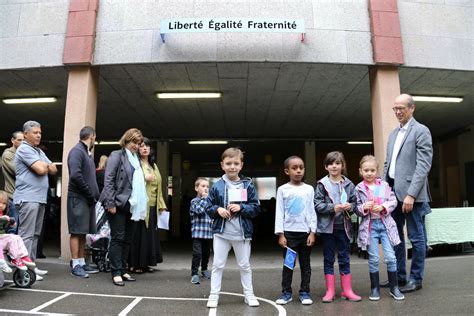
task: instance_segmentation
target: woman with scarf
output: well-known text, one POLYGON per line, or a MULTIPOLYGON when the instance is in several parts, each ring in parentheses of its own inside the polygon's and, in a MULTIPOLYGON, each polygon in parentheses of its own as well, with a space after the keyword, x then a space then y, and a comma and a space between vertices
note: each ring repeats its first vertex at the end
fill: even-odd
POLYGON ((145 219, 138 222, 137 227, 131 246, 129 260, 129 271, 133 273, 154 272, 153 266, 163 261, 157 226, 159 212, 166 210, 167 208, 163 198, 162 189, 162 179, 158 168, 154 161, 153 151, 151 147, 151 141, 145 137, 143 142, 139 149, 139 153, 141 160, 141 164, 145 177, 148 202, 147 213, 145 219))
POLYGON ((148 200, 146 191, 144 175, 138 154, 139 147, 143 142, 143 136, 140 130, 133 128, 126 131, 120 139, 120 145, 122 149, 114 151, 110 154, 107 164, 105 172, 104 188, 101 194, 100 200, 104 207, 108 212, 107 216, 111 231, 111 239, 109 247, 109 256, 111 267, 113 285, 124 286, 124 281, 137 281, 127 273, 127 262, 130 246, 138 221, 145 219, 147 211, 147 204, 148 200))

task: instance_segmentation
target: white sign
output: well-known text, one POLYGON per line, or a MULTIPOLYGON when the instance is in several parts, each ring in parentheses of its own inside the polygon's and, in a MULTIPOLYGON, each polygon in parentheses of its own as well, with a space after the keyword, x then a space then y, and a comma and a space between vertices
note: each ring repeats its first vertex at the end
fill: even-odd
POLYGON ((254 19, 244 18, 214 18, 210 19, 189 18, 185 19, 172 19, 162 20, 160 26, 160 34, 173 33, 183 33, 206 32, 210 33, 219 32, 276 32, 305 33, 304 19, 259 18, 254 19))

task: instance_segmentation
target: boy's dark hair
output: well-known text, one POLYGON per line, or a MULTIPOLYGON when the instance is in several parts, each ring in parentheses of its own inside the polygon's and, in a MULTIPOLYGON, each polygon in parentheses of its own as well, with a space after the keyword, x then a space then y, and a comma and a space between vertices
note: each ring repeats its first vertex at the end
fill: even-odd
POLYGON ((206 181, 209 183, 209 180, 207 178, 203 177, 198 177, 195 182, 195 188, 197 188, 200 184, 201 182, 206 181))
POLYGON ((244 153, 240 148, 234 147, 230 147, 232 148, 228 148, 222 153, 221 157, 221 161, 228 157, 239 157, 239 158, 243 163, 244 159, 244 153))
POLYGON ((304 164, 304 160, 301 157, 294 155, 291 156, 285 159, 284 164, 284 168, 287 169, 288 169, 289 165, 289 162, 293 159, 300 159, 304 164))
POLYGON ((326 167, 331 164, 337 161, 339 161, 342 165, 341 175, 342 174, 347 176, 346 163, 343 153, 339 151, 334 151, 327 154, 324 160, 324 166, 326 167))

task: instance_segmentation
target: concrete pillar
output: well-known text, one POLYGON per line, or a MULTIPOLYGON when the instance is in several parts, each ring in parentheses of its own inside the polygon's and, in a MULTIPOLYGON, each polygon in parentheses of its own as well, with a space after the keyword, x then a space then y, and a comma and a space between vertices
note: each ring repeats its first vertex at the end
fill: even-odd
POLYGON ((315 143, 316 142, 313 141, 309 142, 305 142, 305 158, 304 156, 305 164, 305 182, 308 184, 313 185, 315 184, 317 180, 316 175, 316 156, 315 143))
POLYGON ((181 186, 181 165, 182 160, 181 153, 172 153, 172 179, 173 179, 172 183, 173 187, 171 219, 172 227, 172 231, 171 233, 173 237, 180 237, 180 224, 181 202, 182 189, 181 186))
POLYGON ((69 235, 67 221, 67 205, 68 173, 67 158, 70 150, 79 140, 79 133, 81 128, 87 125, 95 128, 96 121, 99 69, 86 66, 76 66, 70 68, 69 72, 65 116, 63 146, 63 154, 61 204, 61 259, 66 262, 70 260, 69 235))
POLYGON ((391 66, 373 66, 369 68, 369 73, 371 93, 371 101, 374 151, 376 157, 380 164, 379 173, 383 174, 383 163, 385 159, 388 138, 390 133, 397 126, 397 121, 392 109, 395 99, 400 93, 400 88, 398 68, 391 66))

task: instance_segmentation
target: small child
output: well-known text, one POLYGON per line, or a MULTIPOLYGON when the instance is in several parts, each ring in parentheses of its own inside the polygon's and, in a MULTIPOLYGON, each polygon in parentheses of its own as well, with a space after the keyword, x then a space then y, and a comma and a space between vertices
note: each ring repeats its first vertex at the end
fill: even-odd
POLYGON ((252 219, 259 215, 260 205, 256 190, 249 178, 244 177, 239 174, 243 166, 243 152, 237 148, 227 148, 221 156, 221 167, 225 174, 212 186, 208 198, 207 214, 213 219, 213 231, 214 235, 213 244, 213 263, 210 293, 206 307, 217 308, 221 287, 222 275, 230 249, 233 248, 240 271, 241 281, 245 297, 244 302, 253 308, 260 305, 253 291, 252 278, 252 272, 250 264, 250 258, 251 248, 250 243, 253 231, 252 219))
POLYGON ((8 203, 8 194, 4 191, 0 190, 0 268, 3 272, 10 273, 13 271, 7 264, 4 257, 4 250, 7 250, 11 260, 11 264, 22 270, 27 270, 27 267, 36 267, 35 263, 29 258, 27 250, 21 237, 13 234, 7 234, 6 231, 9 227, 15 225, 15 221, 13 218, 6 215, 8 203))
POLYGON ((326 292, 322 300, 325 304, 333 301, 335 297, 335 281, 334 270, 335 254, 337 250, 342 292, 341 297, 350 301, 360 301, 361 297, 355 294, 352 289, 352 278, 350 270, 350 239, 352 239, 352 225, 350 217, 356 206, 356 199, 354 191, 354 185, 349 179, 344 176, 346 173, 346 163, 343 154, 338 151, 334 151, 327 154, 324 161, 324 165, 328 175, 318 181, 316 185, 314 204, 317 214, 317 231, 320 235, 323 242, 324 268, 326 284, 326 292))
POLYGON ((200 284, 200 279, 198 274, 199 266, 201 264, 201 273, 204 278, 210 279, 211 275, 207 269, 209 260, 211 243, 213 237, 212 226, 212 221, 206 213, 208 192, 209 188, 209 181, 205 178, 199 177, 195 183, 195 188, 197 195, 191 202, 190 208, 191 226, 191 235, 193 243, 192 254, 192 258, 191 275, 192 273, 191 283, 196 284, 200 284))
POLYGON ((397 261, 393 247, 401 242, 400 241, 397 226, 390 214, 397 206, 397 200, 395 195, 388 183, 377 178, 378 164, 374 156, 370 155, 366 155, 361 159, 359 172, 363 179, 356 187, 357 207, 356 212, 362 219, 359 227, 358 246, 364 250, 368 250, 369 258, 369 267, 371 286, 371 292, 369 299, 375 301, 380 299, 379 270, 379 241, 381 242, 388 273, 390 291, 390 295, 396 300, 403 300, 404 296, 400 291, 398 287, 397 268, 397 261))
MULTIPOLYGON (((279 245, 284 248, 288 247, 297 252, 301 271, 301 282, 299 294, 299 299, 303 305, 311 305, 313 302, 309 293, 310 289, 311 267, 310 259, 311 249, 315 241, 316 223, 317 219, 313 204, 314 196, 314 191, 313 187, 303 182, 305 169, 303 160, 297 156, 291 156, 284 161, 284 173, 289 176, 290 182, 279 187, 277 193, 275 224, 275 234, 279 235, 279 245)), ((293 270, 284 265, 282 275, 282 294, 276 301, 277 304, 283 305, 292 301, 292 290, 291 286, 293 274, 293 270)), ((285 248, 284 256, 287 252, 285 248)))

